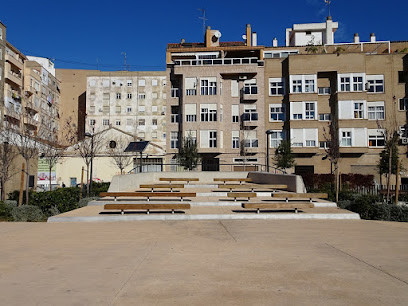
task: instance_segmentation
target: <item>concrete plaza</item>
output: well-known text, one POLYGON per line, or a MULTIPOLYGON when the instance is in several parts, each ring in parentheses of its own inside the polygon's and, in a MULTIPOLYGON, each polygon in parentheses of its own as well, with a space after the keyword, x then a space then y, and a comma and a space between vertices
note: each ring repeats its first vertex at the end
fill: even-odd
POLYGON ((2 305, 275 305, 408 305, 408 223, 379 222, 356 220, 225 220, 221 221, 147 221, 125 222, 69 223, 0 223, 0 299, 2 305))

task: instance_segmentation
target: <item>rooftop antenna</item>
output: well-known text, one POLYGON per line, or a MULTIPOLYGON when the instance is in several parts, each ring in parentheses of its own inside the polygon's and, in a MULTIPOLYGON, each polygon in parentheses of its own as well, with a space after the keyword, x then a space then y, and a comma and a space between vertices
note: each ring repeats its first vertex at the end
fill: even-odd
POLYGON ((206 10, 202 8, 199 8, 201 9, 197 9, 202 12, 202 16, 201 16, 198 18, 203 20, 203 35, 205 35, 206 25, 206 10))
POLYGON ((126 72, 127 69, 127 65, 126 52, 123 52, 120 54, 124 55, 124 69, 126 72))
POLYGON ((331 17, 331 9, 330 4, 331 6, 331 0, 324 0, 324 1, 328 7, 328 16, 331 17))

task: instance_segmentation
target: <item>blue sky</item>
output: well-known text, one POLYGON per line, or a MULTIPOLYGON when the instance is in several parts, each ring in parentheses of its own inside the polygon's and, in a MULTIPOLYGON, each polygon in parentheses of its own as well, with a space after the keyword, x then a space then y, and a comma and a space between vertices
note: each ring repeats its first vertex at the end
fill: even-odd
MULTIPOLYGON (((284 44, 285 29, 295 23, 324 22, 328 12, 324 0, 262 1, 218 1, 214 0, 168 1, 159 0, 151 1, 75 0, 33 1, 22 0, 18 1, 3 1, 0 12, 0 19, 7 27, 7 39, 14 45, 27 55, 43 56, 55 59, 56 68, 64 68, 118 70, 123 69, 123 52, 127 52, 127 62, 130 66, 130 70, 165 70, 165 52, 167 43, 178 42, 183 38, 190 42, 203 42, 201 12, 197 9, 206 8, 206 24, 222 32, 221 41, 239 41, 244 33, 246 24, 251 23, 253 31, 258 32, 258 44, 270 46, 273 38, 277 37, 280 45, 284 44)), ((339 29, 335 36, 335 42, 352 42, 354 32, 359 32, 361 41, 367 41, 371 32, 375 32, 378 40, 408 40, 408 29, 407 22, 408 1, 404 0, 389 1, 343 0, 332 0, 331 13, 333 20, 339 22, 339 29)))

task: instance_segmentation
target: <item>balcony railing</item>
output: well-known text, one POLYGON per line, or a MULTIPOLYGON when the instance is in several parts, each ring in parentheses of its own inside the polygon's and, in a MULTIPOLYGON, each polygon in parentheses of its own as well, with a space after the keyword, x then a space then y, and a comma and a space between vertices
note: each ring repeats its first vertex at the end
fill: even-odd
POLYGON ((171 96, 172 98, 176 98, 179 97, 179 88, 171 88, 171 96))
POLYGON ((182 60, 175 60, 173 61, 176 66, 203 66, 224 65, 238 65, 257 64, 258 62, 258 58, 254 57, 250 57, 252 58, 231 58, 209 59, 204 59, 194 60, 190 59, 182 60))
POLYGON ((258 148, 258 139, 246 139, 245 138, 244 143, 245 148, 258 148))

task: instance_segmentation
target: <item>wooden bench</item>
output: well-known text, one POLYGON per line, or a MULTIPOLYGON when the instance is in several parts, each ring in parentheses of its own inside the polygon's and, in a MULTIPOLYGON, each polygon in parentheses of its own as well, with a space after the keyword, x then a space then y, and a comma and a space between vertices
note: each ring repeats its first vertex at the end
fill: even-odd
POLYGON ((179 197, 182 202, 184 197, 196 197, 196 193, 177 192, 101 192, 99 197, 114 197, 114 201, 116 201, 118 196, 119 197, 142 197, 147 198, 147 202, 148 200, 149 202, 151 197, 179 197))
POLYGON ((309 202, 312 203, 312 198, 328 198, 328 194, 326 193, 290 193, 280 192, 278 193, 274 193, 271 195, 275 198, 285 198, 285 201, 288 202, 289 200, 289 198, 294 199, 300 199, 298 198, 305 199, 309 199, 309 202))
POLYGON ((190 204, 184 203, 177 203, 175 204, 105 204, 104 207, 105 210, 120 210, 122 215, 123 213, 124 215, 124 210, 146 210, 146 213, 149 214, 150 210, 171 210, 171 213, 174 214, 174 210, 177 209, 182 209, 182 210, 191 208, 190 204))
POLYGON ((172 193, 174 188, 180 188, 178 189, 184 188, 184 184, 140 184, 139 188, 147 188, 151 189, 151 192, 154 192, 154 189, 162 189, 160 188, 170 189, 170 190, 172 193))
POLYGON ((159 178, 159 181, 166 181, 170 183, 171 184, 173 182, 187 182, 188 186, 190 183, 190 182, 195 181, 199 181, 199 178, 159 178))
POLYGON ((252 193, 253 192, 257 189, 287 189, 287 185, 281 185, 275 184, 277 185, 273 185, 263 184, 265 185, 259 184, 245 184, 241 185, 225 184, 220 184, 219 183, 218 188, 223 188, 228 189, 231 191, 234 189, 250 189, 252 193))
POLYGON ((248 198, 248 202, 250 199, 251 198, 253 198, 257 196, 256 193, 250 192, 231 192, 226 195, 230 198, 234 198, 234 201, 238 200, 236 199, 239 198, 248 198))
POLYGON ((239 181, 241 185, 243 181, 244 182, 251 182, 253 181, 249 178, 214 178, 214 182, 223 181, 225 185, 227 181, 228 182, 237 182, 239 181))
POLYGON ((298 213, 298 209, 301 208, 313 208, 315 204, 306 202, 307 203, 290 203, 283 202, 279 203, 242 203, 242 208, 249 209, 257 209, 256 213, 260 214, 260 209, 277 209, 281 208, 282 209, 293 208, 295 211, 295 213, 298 213))

